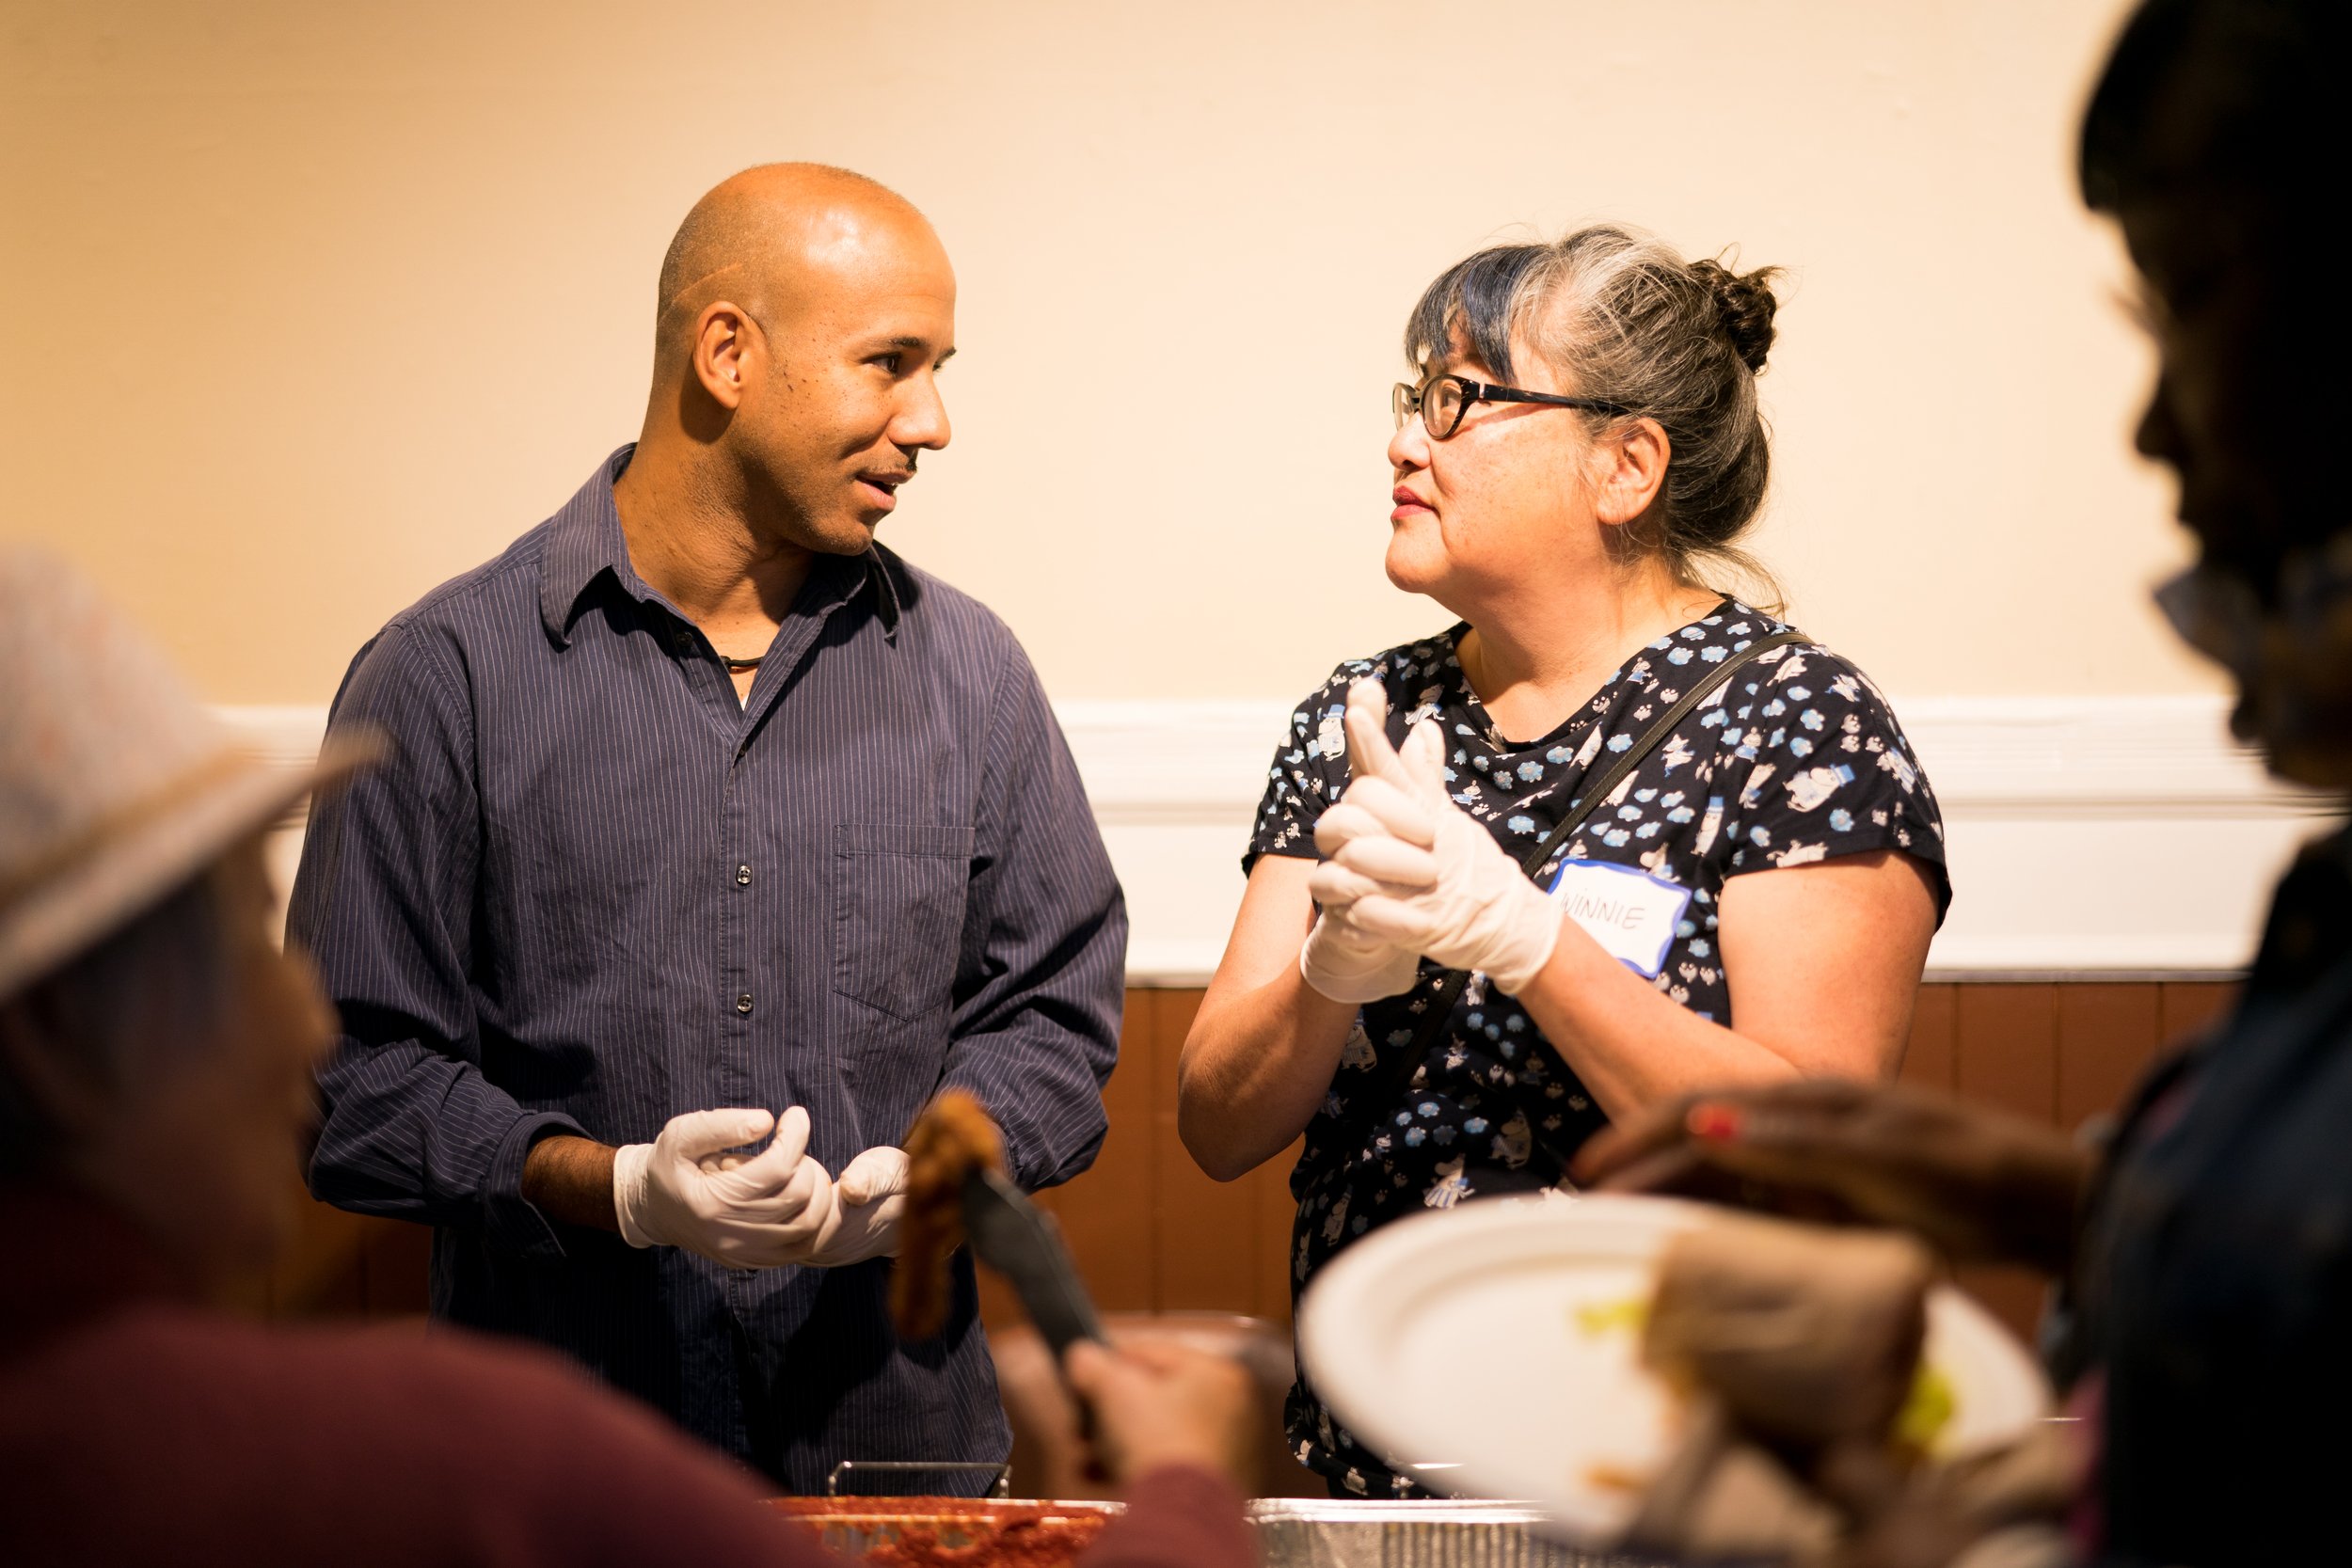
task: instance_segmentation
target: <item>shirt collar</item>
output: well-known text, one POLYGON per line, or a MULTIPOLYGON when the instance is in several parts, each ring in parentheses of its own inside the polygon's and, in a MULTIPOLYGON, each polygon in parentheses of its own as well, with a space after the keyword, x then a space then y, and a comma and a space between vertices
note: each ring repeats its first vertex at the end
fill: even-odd
POLYGON ((651 594, 630 564, 613 497, 613 483, 626 467, 636 447, 633 442, 616 450, 551 519, 541 561, 543 623, 558 645, 567 644, 572 619, 582 594, 607 570, 636 598, 646 599, 651 594))
POLYGON ((876 612, 882 626, 885 640, 895 643, 898 628, 903 613, 894 557, 878 545, 870 545, 862 558, 866 565, 866 580, 874 593, 876 612))
MULTIPOLYGON (((638 576, 631 564, 613 496, 613 486, 634 453, 635 442, 617 448, 551 520, 541 563, 543 624, 559 647, 566 644, 580 597, 607 571, 624 590, 640 602, 660 602, 660 596, 638 576)), ((870 546, 860 557, 821 559, 813 577, 819 582, 834 578, 838 587, 818 590, 825 613, 854 599, 859 589, 870 587, 886 640, 894 641, 903 608, 890 557, 877 546, 870 546)))

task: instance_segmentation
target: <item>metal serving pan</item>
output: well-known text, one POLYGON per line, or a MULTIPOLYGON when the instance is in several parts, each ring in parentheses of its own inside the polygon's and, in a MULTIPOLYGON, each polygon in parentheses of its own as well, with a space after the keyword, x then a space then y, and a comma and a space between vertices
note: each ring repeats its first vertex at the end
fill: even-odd
MULTIPOLYGON (((1531 1528, 1543 1515, 1527 1505, 1462 1500, 1375 1501, 1261 1498, 1247 1505, 1267 1568, 1653 1568, 1645 1560, 1585 1552, 1545 1540, 1531 1528)), ((812 1529, 833 1549, 855 1556, 914 1532, 946 1547, 966 1545, 1016 1520, 1041 1527, 1041 1536, 1065 1538, 1073 1553, 1121 1507, 1118 1503, 925 1497, 776 1498, 771 1505, 812 1529)))
POLYGON ((1250 1518, 1258 1532, 1267 1568, 1648 1568, 1643 1560, 1585 1552, 1546 1540, 1530 1528, 1544 1517, 1527 1505, 1468 1500, 1371 1501, 1304 1499, 1261 1499, 1248 1505, 1250 1518))

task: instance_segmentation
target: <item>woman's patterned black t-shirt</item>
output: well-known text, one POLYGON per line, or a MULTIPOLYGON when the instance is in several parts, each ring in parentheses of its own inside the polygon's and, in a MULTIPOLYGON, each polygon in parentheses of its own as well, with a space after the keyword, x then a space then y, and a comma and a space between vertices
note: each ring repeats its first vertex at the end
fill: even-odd
MULTIPOLYGON (((1931 788, 1883 697, 1855 667, 1818 645, 1797 643, 1762 653, 1681 721, 1540 871, 1548 887, 1566 862, 1598 863, 1643 874, 1685 903, 1651 983, 1680 1005, 1729 1026, 1729 995, 1715 941, 1717 898, 1728 877, 1887 848, 1914 855, 1935 883, 1939 918, 1948 902, 1941 818, 1931 788)), ((1538 1144, 1564 1162, 1606 1118, 1518 1004, 1472 979, 1418 1075, 1390 1104, 1367 1105, 1416 1033, 1443 972, 1426 961, 1412 990, 1362 1007, 1291 1181, 1298 1205, 1290 1260, 1294 1294, 1336 1252, 1377 1225, 1472 1196, 1542 1191, 1556 1162, 1532 1160, 1538 1144)), ((1350 783, 1341 718, 1351 683, 1376 676, 1387 686, 1392 743, 1422 718, 1436 718, 1448 739, 1447 776, 1453 797, 1518 859, 1574 804, 1577 784, 1609 754, 1625 751, 1707 671, 1755 640, 1788 629, 1778 620, 1729 600, 1719 610, 1648 645, 1620 667, 1585 707, 1548 736, 1523 744, 1502 737, 1464 678, 1454 650, 1465 626, 1343 666, 1296 712, 1274 760, 1244 867, 1264 853, 1314 859, 1314 822, 1350 783)), ((1296 1457, 1345 1489, 1381 1497, 1422 1494, 1339 1427, 1301 1381, 1290 1397, 1286 1422, 1296 1457)))

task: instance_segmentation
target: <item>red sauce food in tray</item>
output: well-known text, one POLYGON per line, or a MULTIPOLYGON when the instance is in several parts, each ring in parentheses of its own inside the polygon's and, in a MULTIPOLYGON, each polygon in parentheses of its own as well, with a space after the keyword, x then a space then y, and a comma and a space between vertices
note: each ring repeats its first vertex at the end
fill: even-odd
POLYGON ((773 1498, 771 1506, 815 1531, 825 1545, 882 1568, 1068 1568, 1117 1512, 1109 1504, 990 1501, 947 1497, 773 1498))

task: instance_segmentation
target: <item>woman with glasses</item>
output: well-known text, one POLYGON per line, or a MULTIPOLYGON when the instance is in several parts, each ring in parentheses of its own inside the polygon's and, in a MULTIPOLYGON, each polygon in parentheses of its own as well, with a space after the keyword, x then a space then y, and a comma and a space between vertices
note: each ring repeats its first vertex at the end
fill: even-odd
MULTIPOLYGON (((1737 546, 1765 495, 1769 451, 1755 382, 1773 338, 1772 269, 1740 275, 1625 229, 1598 226, 1548 244, 1490 247, 1434 281, 1411 314, 1404 343, 1417 380, 1396 388, 1390 579, 1460 617, 1433 635, 1342 666, 1296 712, 1277 751, 1245 863, 1249 882, 1232 939, 1182 1053, 1179 1131, 1203 1169, 1230 1180, 1305 1138, 1295 1174, 1294 1291, 1341 1248, 1381 1223, 1476 1196, 1552 1189, 1580 1145, 1609 1122, 1697 1087, 1825 1075, 1884 1077, 1898 1065, 1928 943, 1949 898, 1936 802, 1887 705, 1860 671, 1761 610, 1708 585, 1725 568, 1754 570, 1737 546)), ((1340 1495, 1419 1496, 1419 1488, 1352 1440, 1302 1383, 1286 1412, 1293 1450, 1340 1495)))

